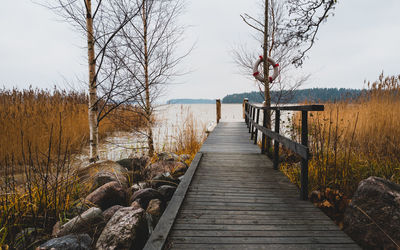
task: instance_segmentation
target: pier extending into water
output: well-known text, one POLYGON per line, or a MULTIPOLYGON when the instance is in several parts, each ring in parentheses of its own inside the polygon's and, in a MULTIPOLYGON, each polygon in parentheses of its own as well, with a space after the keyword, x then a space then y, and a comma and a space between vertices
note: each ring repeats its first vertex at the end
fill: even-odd
MULTIPOLYGON (((144 249, 360 249, 354 241, 337 227, 333 221, 307 200, 305 182, 300 192, 277 168, 279 162, 272 162, 253 141, 260 130, 264 136, 272 137, 279 150, 279 143, 293 150, 303 158, 302 170, 308 166, 308 145, 295 143, 279 135, 279 130, 273 132, 258 124, 259 111, 264 109, 245 103, 245 122, 221 122, 209 136, 196 156, 146 245, 144 249)), ((321 106, 306 106, 302 109, 294 109, 303 112, 303 122, 307 123, 307 111, 320 110, 321 106)), ((306 176, 302 176, 302 182, 307 180, 306 176)), ((303 138, 302 142, 308 142, 303 138)))

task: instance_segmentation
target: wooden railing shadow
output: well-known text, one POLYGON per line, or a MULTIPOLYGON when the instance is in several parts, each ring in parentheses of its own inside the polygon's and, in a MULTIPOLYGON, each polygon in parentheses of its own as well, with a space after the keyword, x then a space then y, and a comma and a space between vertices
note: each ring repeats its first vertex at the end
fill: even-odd
POLYGON ((244 107, 245 121, 249 129, 249 133, 251 133, 251 139, 253 139, 255 144, 258 142, 258 132, 262 132, 261 153, 264 154, 269 150, 266 145, 266 136, 274 141, 273 169, 278 170, 279 166, 279 148, 280 144, 297 154, 302 158, 301 163, 301 182, 300 199, 307 200, 308 196, 308 163, 310 156, 308 144, 308 112, 313 111, 324 111, 324 105, 313 105, 291 106, 281 106, 266 108, 268 107, 260 107, 250 103, 245 100, 244 103, 244 107), (284 136, 279 133, 280 127, 280 117, 281 111, 301 111, 301 144, 284 136), (275 127, 274 131, 266 127, 266 115, 268 110, 275 110, 275 127), (263 125, 259 124, 261 111, 263 111, 263 125))

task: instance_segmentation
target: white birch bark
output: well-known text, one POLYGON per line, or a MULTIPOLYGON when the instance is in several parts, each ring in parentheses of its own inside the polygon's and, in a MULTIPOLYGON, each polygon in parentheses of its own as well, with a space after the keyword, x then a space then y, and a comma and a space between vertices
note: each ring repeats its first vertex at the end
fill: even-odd
POLYGON ((97 114, 98 108, 97 93, 96 78, 95 80, 96 72, 95 49, 95 44, 93 32, 93 20, 91 7, 92 5, 91 0, 86 0, 86 9, 87 13, 86 20, 88 51, 89 80, 89 97, 88 110, 90 141, 90 162, 94 162, 99 159, 98 152, 98 123, 97 114))

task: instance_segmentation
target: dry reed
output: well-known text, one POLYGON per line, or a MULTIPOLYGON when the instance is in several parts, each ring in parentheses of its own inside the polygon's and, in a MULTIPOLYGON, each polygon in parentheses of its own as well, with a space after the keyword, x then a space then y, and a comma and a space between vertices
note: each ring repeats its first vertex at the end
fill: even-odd
MULTIPOLYGON (((370 176, 380 176, 400 184, 400 76, 385 77, 381 74, 377 82, 368 83, 368 89, 358 99, 325 104, 325 112, 315 112, 309 117, 310 139, 310 147, 312 158, 309 163, 310 190, 324 190, 328 188, 337 190, 349 197, 353 194, 359 182, 370 176)), ((298 184, 300 175, 298 166, 291 164, 283 164, 282 169, 292 181, 298 184)), ((298 128, 299 117, 294 117, 294 127, 298 128)), ((294 137, 299 137, 299 130, 294 128, 294 137)))
POLYGON ((181 122, 175 125, 172 132, 170 136, 167 130, 165 137, 162 141, 162 145, 157 145, 158 150, 166 152, 171 152, 176 154, 181 155, 185 154, 190 155, 190 159, 185 162, 188 164, 190 164, 196 154, 200 149, 206 138, 206 130, 205 125, 198 121, 194 116, 193 112, 187 108, 181 107, 180 112, 177 116, 177 120, 181 122))
MULTIPOLYGON (((8 90, 2 89, 0 93, 0 154, 3 158, 6 156, 14 158, 16 162, 21 161, 22 151, 27 149, 27 142, 30 141, 30 146, 42 154, 46 154, 51 132, 51 130, 62 132, 64 140, 63 145, 64 148, 68 142, 69 147, 73 153, 79 153, 82 147, 87 145, 89 132, 88 123, 88 116, 87 97, 84 93, 60 91, 56 89, 52 91, 33 89, 19 91, 18 89, 8 90)), ((141 125, 140 120, 136 114, 136 110, 128 105, 124 106, 109 115, 114 119, 105 118, 99 127, 99 136, 101 139, 113 131, 128 130, 141 125), (118 118, 118 122, 113 121, 118 118)))

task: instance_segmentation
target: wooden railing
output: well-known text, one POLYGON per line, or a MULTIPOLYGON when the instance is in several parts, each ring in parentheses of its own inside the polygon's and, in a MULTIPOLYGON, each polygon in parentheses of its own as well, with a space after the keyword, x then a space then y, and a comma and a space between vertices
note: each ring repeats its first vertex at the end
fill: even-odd
POLYGON ((273 166, 276 171, 279 167, 279 148, 280 144, 297 154, 302 158, 301 165, 301 185, 300 198, 303 200, 307 200, 308 196, 308 163, 310 155, 309 156, 308 137, 308 111, 324 111, 324 105, 285 106, 267 108, 256 106, 245 101, 244 104, 245 121, 249 129, 249 133, 251 133, 251 139, 253 139, 255 144, 258 142, 258 132, 260 131, 262 135, 261 149, 261 153, 265 153, 270 149, 267 149, 266 137, 271 138, 274 142, 274 147, 273 166), (301 111, 301 144, 279 134, 280 122, 280 117, 281 111, 301 111), (275 130, 268 129, 266 125, 266 118, 267 110, 275 110, 275 130), (263 125, 259 125, 261 109, 263 112, 263 125))

